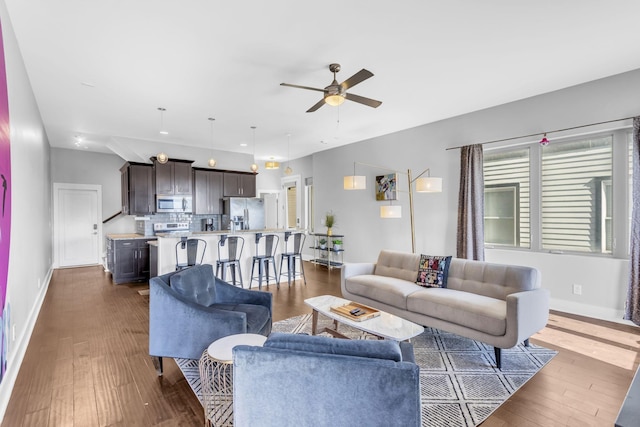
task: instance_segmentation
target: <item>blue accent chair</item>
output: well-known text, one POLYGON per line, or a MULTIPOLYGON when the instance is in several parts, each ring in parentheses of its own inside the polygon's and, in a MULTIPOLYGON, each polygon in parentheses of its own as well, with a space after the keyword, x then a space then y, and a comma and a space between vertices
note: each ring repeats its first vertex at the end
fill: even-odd
POLYGON ((272 333, 263 347, 247 346, 238 346, 233 349, 234 401, 234 425, 270 427, 303 426, 421 426, 421 416, 419 368, 414 362, 413 347, 410 343, 383 340, 345 340, 320 336, 272 333))
POLYGON ((162 357, 199 359, 204 351, 213 341, 229 335, 243 333, 252 333, 269 336, 272 326, 272 293, 247 290, 226 283, 215 277, 212 266, 208 264, 201 264, 179 271, 170 273, 150 279, 149 322, 149 353, 153 359, 158 375, 162 375, 162 357))

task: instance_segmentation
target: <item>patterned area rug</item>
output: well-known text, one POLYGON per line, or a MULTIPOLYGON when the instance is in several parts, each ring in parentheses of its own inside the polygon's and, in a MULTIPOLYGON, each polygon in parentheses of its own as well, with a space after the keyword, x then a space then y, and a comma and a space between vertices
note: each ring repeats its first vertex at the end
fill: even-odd
MULTIPOLYGON (((494 365, 494 352, 493 347, 462 337, 430 328, 426 328, 424 333, 412 339, 416 361, 420 367, 422 406, 422 427, 452 426, 476 426, 484 420, 555 356, 557 352, 533 344, 529 347, 520 346, 502 351, 502 370, 498 370, 494 365)), ((306 314, 274 323, 273 332, 311 333, 311 314, 306 314)), ((201 400, 198 360, 182 359, 175 359, 196 395, 201 400)), ((353 339, 377 339, 371 335, 340 324, 339 331, 353 339)), ((333 324, 332 320, 319 316, 319 329, 333 324)))

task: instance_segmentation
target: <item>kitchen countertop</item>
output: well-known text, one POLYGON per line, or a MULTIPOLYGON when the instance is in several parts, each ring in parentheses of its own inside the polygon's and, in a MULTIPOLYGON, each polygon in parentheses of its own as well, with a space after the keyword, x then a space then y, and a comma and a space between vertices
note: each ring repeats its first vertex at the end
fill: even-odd
POLYGON ((145 236, 140 234, 134 233, 126 233, 122 234, 109 234, 105 237, 112 239, 112 240, 133 239, 153 239, 157 237, 155 236, 145 236))
POLYGON ((181 233, 156 233, 156 237, 167 237, 174 238, 194 236, 219 235, 253 234, 258 233, 284 233, 288 231, 292 232, 305 231, 300 229, 256 229, 252 230, 239 230, 235 231, 229 230, 200 231, 187 232, 181 233))

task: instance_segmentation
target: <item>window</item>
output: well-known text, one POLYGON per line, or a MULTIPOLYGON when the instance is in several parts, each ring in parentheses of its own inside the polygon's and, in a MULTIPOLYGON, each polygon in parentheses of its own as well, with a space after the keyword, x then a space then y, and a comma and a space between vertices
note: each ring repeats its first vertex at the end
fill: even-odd
POLYGON ((529 148, 505 152, 484 154, 485 208, 485 244, 494 245, 530 248, 530 207, 529 148))
POLYGON ((555 140, 545 147, 535 143, 509 148, 487 149, 484 154, 485 214, 485 244, 489 247, 521 248, 546 251, 613 255, 617 257, 628 255, 628 251, 620 245, 616 246, 615 242, 628 242, 628 234, 622 234, 629 230, 632 181, 631 146, 632 134, 627 128, 608 133, 575 139, 555 140), (613 171, 613 164, 628 167, 628 171, 613 171))
POLYGON ((612 168, 612 136, 593 139, 551 144, 542 148, 541 167, 541 240, 543 249, 554 250, 566 250, 580 252, 592 252, 611 253, 611 216, 607 222, 607 206, 611 211, 612 188, 611 184, 612 168))

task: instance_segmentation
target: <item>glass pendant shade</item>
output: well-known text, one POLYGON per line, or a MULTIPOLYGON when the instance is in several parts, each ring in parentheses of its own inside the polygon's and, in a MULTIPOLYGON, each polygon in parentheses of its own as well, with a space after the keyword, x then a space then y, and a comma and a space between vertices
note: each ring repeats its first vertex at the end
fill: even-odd
POLYGON ((214 168, 216 166, 217 162, 214 158, 210 158, 208 161, 208 163, 209 167, 214 168))
POLYGON ((361 190, 366 189, 366 176, 358 176, 355 175, 351 176, 344 176, 343 187, 346 190, 361 190))
POLYGON ((291 175, 293 173, 293 169, 291 167, 287 166, 284 172, 285 172, 286 175, 291 175))
POLYGON ((416 191, 419 192, 428 192, 426 193, 442 192, 442 178, 436 177, 425 177, 416 179, 416 191))
POLYGON ((383 218, 387 219, 396 218, 401 218, 402 216, 402 206, 396 205, 385 205, 380 207, 380 217, 383 218))
POLYGON ((253 163, 250 167, 251 171, 255 173, 256 172, 257 172, 259 168, 257 164, 253 163))
POLYGON ((157 161, 162 164, 163 164, 167 163, 169 159, 167 155, 163 151, 156 156, 157 161))

